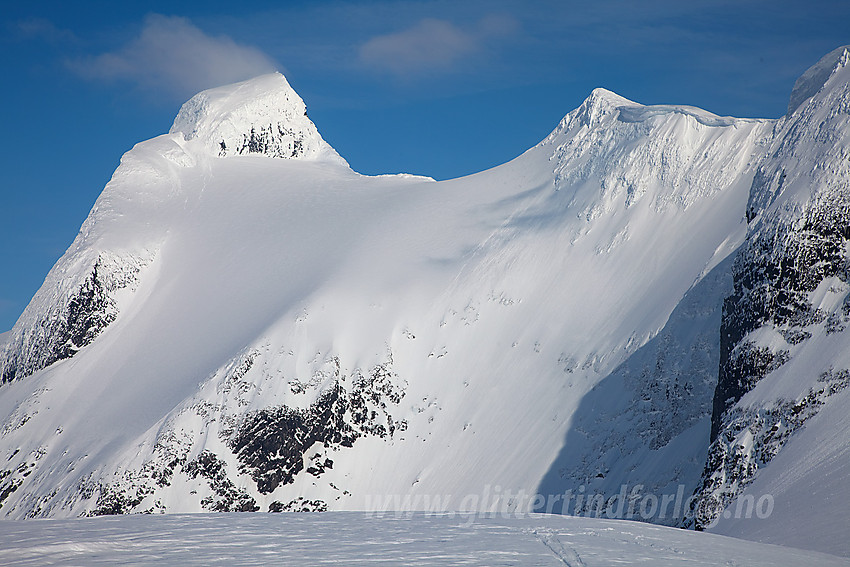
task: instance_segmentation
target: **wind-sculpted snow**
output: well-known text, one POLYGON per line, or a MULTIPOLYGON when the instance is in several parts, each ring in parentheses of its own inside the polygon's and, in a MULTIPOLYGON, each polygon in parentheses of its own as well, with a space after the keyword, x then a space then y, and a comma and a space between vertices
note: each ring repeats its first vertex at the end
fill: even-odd
POLYGON ((618 119, 623 122, 643 122, 655 117, 668 115, 674 113, 683 115, 692 118, 704 126, 715 127, 724 127, 740 125, 749 122, 759 122, 730 117, 721 117, 696 107, 681 105, 653 105, 640 107, 630 106, 620 107, 618 119))
POLYGON ((424 567, 516 565, 523 566, 618 567, 624 565, 650 565, 657 567, 745 565, 749 567, 847 566, 849 561, 834 556, 637 523, 537 515, 518 519, 500 515, 442 514, 379 515, 350 512, 331 512, 319 514, 243 514, 144 516, 39 522, 6 522, 0 533, 0 546, 4 551, 4 564, 11 567, 44 563, 54 565, 159 565, 165 567, 225 563, 229 565, 415 565, 424 567))

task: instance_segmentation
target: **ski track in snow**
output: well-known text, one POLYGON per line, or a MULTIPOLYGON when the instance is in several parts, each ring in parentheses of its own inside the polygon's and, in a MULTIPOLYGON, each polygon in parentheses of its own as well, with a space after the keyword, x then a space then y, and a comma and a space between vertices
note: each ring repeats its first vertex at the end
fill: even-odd
POLYGON ((562 562, 569 567, 585 567, 585 563, 581 559, 577 552, 571 547, 565 546, 552 531, 542 532, 533 530, 532 532, 543 544, 547 548, 562 562))

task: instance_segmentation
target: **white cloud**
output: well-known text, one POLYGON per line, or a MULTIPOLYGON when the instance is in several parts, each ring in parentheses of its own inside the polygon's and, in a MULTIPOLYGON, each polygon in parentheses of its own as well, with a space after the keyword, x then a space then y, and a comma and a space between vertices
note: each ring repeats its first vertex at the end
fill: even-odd
POLYGON ((154 15, 147 16, 141 34, 116 51, 69 62, 69 67, 81 76, 101 80, 125 80, 133 82, 146 89, 168 93, 184 98, 201 90, 246 79, 276 70, 277 66, 271 58, 256 48, 238 44, 227 36, 209 36, 193 25, 185 18, 154 15))
POLYGON ((431 18, 422 19, 414 26, 405 30, 371 38, 359 48, 359 57, 361 62, 375 69, 386 71, 404 77, 427 73, 450 71, 462 61, 483 52, 489 40, 513 34, 518 27, 516 20, 507 16, 488 16, 479 21, 475 26, 469 29, 460 28, 449 21, 431 18))

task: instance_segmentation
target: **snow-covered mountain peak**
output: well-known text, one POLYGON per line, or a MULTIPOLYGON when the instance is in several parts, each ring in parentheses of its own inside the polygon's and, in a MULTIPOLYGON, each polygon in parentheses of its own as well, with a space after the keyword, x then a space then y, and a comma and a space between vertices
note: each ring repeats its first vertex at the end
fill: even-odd
POLYGON ((558 191, 565 189, 571 207, 578 211, 578 217, 589 221, 618 208, 628 208, 642 199, 655 211, 665 210, 671 205, 684 208, 701 199, 736 183, 744 173, 752 169, 759 141, 769 132, 770 124, 765 121, 721 117, 696 107, 680 105, 642 105, 599 87, 577 108, 565 116, 559 125, 538 147, 552 151, 549 158, 554 164, 554 188, 558 191))
POLYGON ((789 115, 796 111, 804 101, 819 92, 834 74, 847 67, 850 62, 850 44, 835 49, 823 57, 796 80, 790 97, 787 114, 789 115))
POLYGON ((596 88, 591 93, 579 106, 564 117, 558 126, 543 143, 550 141, 562 134, 576 127, 589 127, 597 126, 606 116, 610 116, 622 107, 641 107, 642 105, 629 100, 613 92, 603 88, 596 88))
POLYGON ((342 158, 325 142, 306 113, 306 106, 282 74, 275 72, 238 83, 201 91, 182 106, 170 130, 171 134, 180 133, 186 141, 197 140, 204 151, 220 156, 256 154, 282 158, 329 158, 342 163, 342 158))
POLYGON ((590 108, 615 108, 621 106, 640 106, 639 104, 623 97, 614 92, 604 88, 595 88, 584 102, 583 105, 587 105, 590 108))
POLYGON ((723 127, 756 123, 761 121, 718 116, 708 111, 688 105, 644 105, 630 100, 604 88, 595 88, 580 106, 564 117, 558 126, 541 144, 546 143, 578 131, 582 128, 600 130, 608 130, 619 127, 614 123, 643 123, 658 117, 662 120, 676 115, 691 118, 702 126, 723 127))

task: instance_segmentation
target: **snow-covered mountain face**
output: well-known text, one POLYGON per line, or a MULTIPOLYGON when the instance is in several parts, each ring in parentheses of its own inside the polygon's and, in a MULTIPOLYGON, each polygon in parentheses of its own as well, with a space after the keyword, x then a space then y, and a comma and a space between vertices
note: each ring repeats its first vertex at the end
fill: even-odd
MULTIPOLYGON (((643 106, 598 88, 542 142, 508 164, 471 176, 442 182, 406 175, 368 177, 355 173, 318 134, 298 96, 278 74, 200 93, 183 106, 170 133, 139 144, 127 153, 74 241, 2 344, 0 511, 9 518, 155 512, 404 508, 471 509, 489 498, 543 511, 593 514, 597 502, 614 502, 626 485, 632 496, 694 494, 691 507, 671 501, 636 519, 711 528, 747 486, 777 495, 773 522, 788 521, 779 494, 798 495, 796 482, 769 473, 817 423, 836 424, 828 415, 847 380, 843 358, 846 232, 848 76, 846 51, 838 50, 798 82, 789 115, 777 121, 725 118, 688 106, 643 106)), ((850 436, 838 436, 800 450, 809 457, 830 450, 841 467, 850 436)), ((811 465, 798 478, 817 479, 827 470, 811 465)), ((836 507, 832 521, 843 523, 847 512, 836 507)))
POLYGON ((118 315, 117 303, 121 290, 134 291, 141 271, 152 262, 177 210, 188 205, 188 194, 181 190, 181 172, 186 169, 210 173, 204 165, 210 156, 252 155, 327 161, 347 165, 323 139, 307 116, 304 103, 281 74, 270 74, 245 82, 200 93, 183 105, 168 134, 140 144, 126 154, 70 249, 59 261, 12 331, 0 365, 0 381, 7 382, 33 373, 59 360, 71 357, 81 348, 91 343, 118 315))

